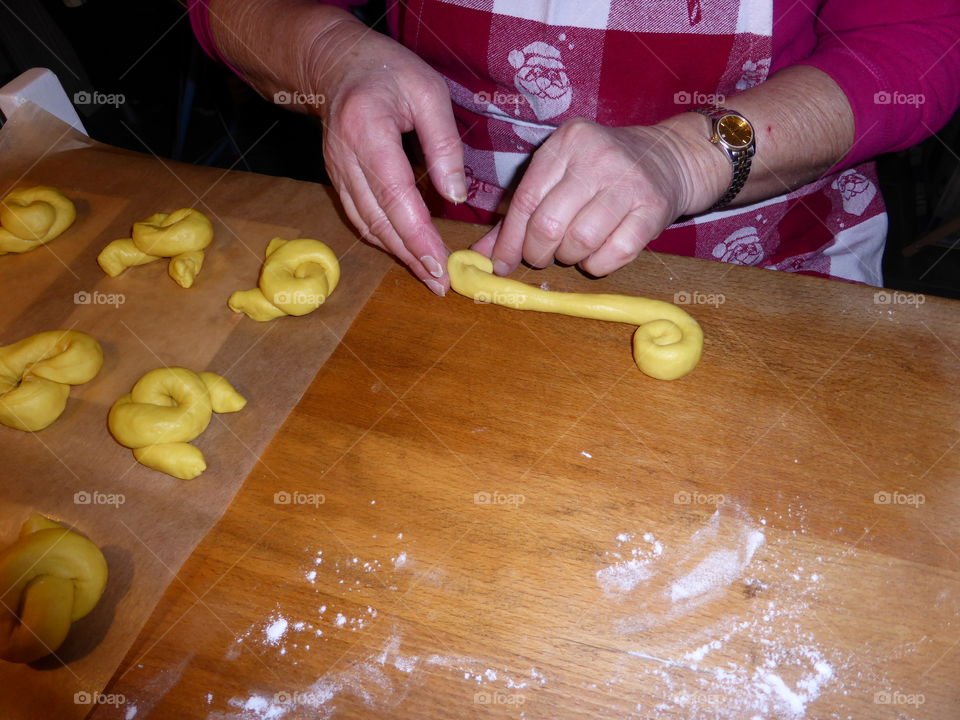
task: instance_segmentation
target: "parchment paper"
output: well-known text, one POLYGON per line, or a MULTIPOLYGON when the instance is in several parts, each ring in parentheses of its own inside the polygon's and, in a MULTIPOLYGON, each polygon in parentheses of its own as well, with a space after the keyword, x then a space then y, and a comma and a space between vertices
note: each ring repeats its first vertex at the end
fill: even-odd
MULTIPOLYGON (((0 546, 11 543, 29 512, 40 511, 79 529, 102 547, 111 571, 106 593, 94 613, 77 623, 56 656, 28 666, 0 662, 0 718, 82 718, 94 707, 86 702, 102 691, 167 587, 198 542, 219 519, 259 457, 389 267, 390 259, 360 242, 337 213, 328 188, 298 181, 179 164, 94 143, 38 108, 27 105, 0 130, 0 198, 16 185, 56 185, 75 202, 79 214, 73 227, 50 244, 23 255, 0 255, 0 345, 40 331, 65 328, 88 332, 99 340, 106 354, 103 369, 94 381, 73 388, 64 414, 53 426, 33 435, 0 426, 0 546), (207 431, 193 443, 205 453, 208 470, 194 481, 178 480, 136 464, 131 451, 115 443, 106 427, 108 407, 147 371, 168 364, 224 374, 249 401, 242 412, 214 417, 207 431), (320 309, 309 316, 258 323, 230 312, 225 302, 233 290, 254 288, 267 242, 274 237, 313 237, 330 244, 340 259, 343 274, 339 287, 320 309), (167 274, 166 260, 131 269, 116 279, 108 278, 94 261, 100 249, 115 238, 128 237, 132 223, 160 211, 168 212, 181 207, 196 207, 212 220, 216 233, 194 287, 182 290, 167 274)), ((291 488, 309 488, 310 477, 291 478, 291 488)))

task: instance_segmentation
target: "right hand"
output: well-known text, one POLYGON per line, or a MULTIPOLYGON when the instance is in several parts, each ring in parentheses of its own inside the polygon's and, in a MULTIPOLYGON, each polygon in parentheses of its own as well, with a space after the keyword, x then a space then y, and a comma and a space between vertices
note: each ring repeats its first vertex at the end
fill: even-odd
POLYGON ((303 49, 310 54, 304 58, 303 86, 316 87, 325 99, 317 108, 324 124, 324 154, 327 170, 342 201, 346 213, 364 238, 396 256, 436 294, 443 296, 450 286, 446 270, 447 250, 418 191, 412 168, 402 146, 400 134, 414 130, 419 138, 433 185, 444 197, 454 202, 465 202, 467 192, 463 164, 463 149, 454 118, 449 94, 444 78, 413 53, 393 40, 351 19, 326 30, 321 41, 303 49))

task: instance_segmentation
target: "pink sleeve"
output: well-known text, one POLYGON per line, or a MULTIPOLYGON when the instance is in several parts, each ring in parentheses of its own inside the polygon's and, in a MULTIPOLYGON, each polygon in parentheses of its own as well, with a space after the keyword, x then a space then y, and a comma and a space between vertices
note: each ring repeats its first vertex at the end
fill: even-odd
POLYGON ((225 65, 241 78, 244 77, 239 71, 223 58, 214 42, 210 25, 210 11, 208 5, 208 0, 188 0, 188 9, 192 30, 198 42, 207 55, 216 61, 225 65))
POLYGON ((943 127, 960 105, 960 9, 956 0, 827 0, 821 8, 817 22, 818 44, 812 55, 798 63, 814 66, 829 75, 845 93, 852 107, 856 126, 855 144, 834 170, 845 169, 880 154, 907 148, 923 140, 943 127))

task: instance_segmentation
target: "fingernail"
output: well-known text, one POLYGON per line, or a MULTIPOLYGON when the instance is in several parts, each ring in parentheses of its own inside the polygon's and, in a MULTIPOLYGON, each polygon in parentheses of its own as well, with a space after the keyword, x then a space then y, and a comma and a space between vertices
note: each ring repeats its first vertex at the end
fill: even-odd
POLYGON ((495 274, 502 276, 508 275, 510 271, 508 265, 502 261, 496 259, 493 261, 493 265, 495 274))
POLYGON ((434 258, 428 255, 420 258, 420 261, 430 273, 432 275, 437 278, 442 277, 444 273, 443 266, 434 258))
POLYGON ((444 181, 444 192, 448 199, 455 203, 461 203, 467 201, 467 192, 465 176, 463 172, 456 172, 446 177, 444 181))
POLYGON ((445 292, 444 287, 440 283, 432 279, 428 279, 424 281, 425 284, 432 292, 441 297, 445 297, 445 292))

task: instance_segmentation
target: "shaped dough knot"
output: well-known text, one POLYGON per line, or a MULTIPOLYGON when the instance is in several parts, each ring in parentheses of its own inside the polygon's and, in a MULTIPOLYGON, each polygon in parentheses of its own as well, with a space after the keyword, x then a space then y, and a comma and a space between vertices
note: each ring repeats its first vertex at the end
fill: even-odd
POLYGON ((106 560, 98 547, 85 537, 35 513, 23 524, 18 540, 0 553, 0 658, 12 662, 28 663, 54 653, 65 640, 72 623, 86 616, 96 606, 106 586, 108 571, 106 560))
POLYGON ((27 252, 56 238, 71 226, 76 218, 76 211, 73 202, 58 190, 47 186, 38 186, 31 188, 18 188, 10 192, 0 203, 0 254, 27 252))
POLYGON ((635 361, 642 372, 657 379, 672 380, 687 374, 698 364, 702 353, 703 333, 698 323, 682 309, 664 301, 619 295, 568 293, 547 291, 513 280, 494 275, 491 259, 469 249, 451 253, 448 263, 451 285, 456 292, 484 303, 492 303, 520 310, 531 310, 640 325, 633 336, 633 353, 635 361))
POLYGON ((0 424, 28 432, 42 430, 51 424, 62 414, 72 385, 86 383, 97 375, 103 363, 102 349, 94 338, 83 332, 67 330, 56 330, 39 333, 0 348, 0 424))
POLYGON ((302 316, 308 314, 324 303, 337 286, 340 275, 340 266, 335 254, 326 244, 314 239, 297 239, 288 241, 276 237, 268 244, 257 288, 233 292, 228 302, 230 309, 237 313, 243 312, 251 319, 262 322, 288 315, 302 316))
POLYGON ((165 257, 171 259, 168 268, 169 276, 183 288, 191 287, 202 266, 205 256, 203 251, 213 240, 213 229, 208 217, 196 210, 184 207, 169 214, 159 213, 133 225, 132 238, 114 240, 101 251, 97 259, 99 265, 109 277, 116 277, 129 267, 150 263, 165 257))
POLYGON ((108 427, 117 441, 132 450, 137 461, 146 466, 184 480, 194 479, 207 468, 202 451, 188 443, 207 429, 213 413, 235 412, 245 407, 246 401, 224 377, 210 372, 197 373, 181 367, 153 369, 138 380, 130 393, 119 398, 112 406, 108 416, 108 427))

